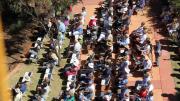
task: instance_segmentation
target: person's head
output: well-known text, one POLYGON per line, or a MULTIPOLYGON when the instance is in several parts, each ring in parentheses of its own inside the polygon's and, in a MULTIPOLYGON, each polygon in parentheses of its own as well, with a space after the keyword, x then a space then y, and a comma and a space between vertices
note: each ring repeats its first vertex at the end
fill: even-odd
POLYGON ((42 97, 39 95, 38 94, 37 101, 42 101, 42 97))
POLYGON ((142 22, 141 25, 143 28, 145 26, 145 22, 142 22))
POLYGON ((148 81, 147 84, 148 88, 151 84, 151 81, 148 81))
POLYGON ((149 96, 153 96, 153 92, 151 90, 149 93, 149 96))
POLYGON ((17 83, 15 87, 16 88, 20 88, 20 83, 17 83))
POLYGON ((28 76, 31 76, 32 74, 32 72, 30 72, 29 71, 28 76))
POLYGON ((158 40, 156 40, 156 44, 160 44, 160 41, 158 40))
POLYGON ((144 76, 144 78, 148 78, 150 75, 147 73, 145 73, 144 76))
POLYGON ((82 11, 85 11, 87 9, 84 7, 82 7, 82 11))
POLYGON ((75 39, 75 43, 78 43, 79 42, 78 39, 75 39))
POLYGON ((48 85, 45 81, 43 84, 43 87, 47 87, 48 85))

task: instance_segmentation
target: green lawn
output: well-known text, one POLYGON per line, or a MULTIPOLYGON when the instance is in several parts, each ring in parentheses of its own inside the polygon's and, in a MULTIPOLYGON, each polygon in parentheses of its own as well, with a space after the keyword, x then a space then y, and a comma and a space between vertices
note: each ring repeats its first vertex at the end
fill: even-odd
MULTIPOLYGON (((24 73, 29 71, 33 72, 32 83, 33 84, 28 85, 28 90, 26 94, 26 96, 24 96, 23 101, 27 101, 31 98, 29 97, 32 96, 32 92, 36 90, 36 86, 37 86, 40 79, 40 77, 42 74, 43 73, 38 73, 38 71, 39 65, 37 64, 33 64, 33 63, 29 65, 24 64, 20 65, 22 66, 22 69, 16 73, 11 77, 10 76, 9 82, 11 87, 14 87, 15 85, 24 74, 24 73)), ((53 97, 57 97, 63 86, 62 82, 64 81, 60 78, 59 73, 60 75, 59 71, 62 67, 63 68, 66 63, 66 59, 62 59, 61 62, 61 67, 58 67, 53 70, 53 80, 51 80, 51 93, 50 91, 49 96, 47 100, 47 101, 51 101, 53 97)), ((69 40, 67 37, 64 42, 64 44, 62 49, 62 53, 63 53, 65 46, 66 48, 69 42, 69 40)), ((39 54, 39 58, 43 58, 42 54, 45 53, 45 49, 41 49, 40 53, 39 54)), ((45 38, 44 43, 47 43, 47 41, 45 38)), ((45 45, 44 48, 47 48, 45 45)))
POLYGON ((180 95, 180 59, 178 54, 177 53, 178 48, 177 50, 176 48, 174 49, 175 51, 170 52, 171 62, 173 68, 173 72, 172 75, 174 79, 175 83, 175 88, 177 93, 176 94, 176 100, 179 101, 180 95))

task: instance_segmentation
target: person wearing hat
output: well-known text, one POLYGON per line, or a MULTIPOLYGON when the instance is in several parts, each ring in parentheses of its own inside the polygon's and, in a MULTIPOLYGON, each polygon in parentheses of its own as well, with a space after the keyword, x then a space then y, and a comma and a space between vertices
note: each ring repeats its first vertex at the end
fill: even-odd
POLYGON ((90 18, 90 22, 89 20, 88 26, 90 29, 96 26, 97 26, 97 18, 96 20, 95 16, 91 16, 90 18))

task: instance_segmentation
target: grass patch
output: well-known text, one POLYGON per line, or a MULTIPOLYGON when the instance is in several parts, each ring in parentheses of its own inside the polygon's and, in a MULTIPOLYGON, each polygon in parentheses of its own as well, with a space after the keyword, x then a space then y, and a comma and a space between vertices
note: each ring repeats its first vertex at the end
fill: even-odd
POLYGON ((173 71, 171 75, 174 79, 175 84, 176 94, 175 99, 178 101, 179 98, 180 100, 180 62, 179 55, 174 51, 175 52, 170 52, 171 63, 173 67, 173 71))
MULTIPOLYGON (((33 72, 33 76, 31 80, 32 80, 32 84, 28 85, 28 89, 26 93, 26 96, 23 97, 23 101, 27 101, 30 100, 30 96, 34 95, 31 93, 34 91, 35 91, 39 81, 41 78, 39 77, 43 74, 40 72, 39 74, 38 70, 39 66, 38 64, 33 64, 33 63, 29 65, 23 64, 20 65, 22 66, 21 70, 16 73, 11 77, 9 79, 10 87, 14 87, 19 80, 21 76, 22 77, 23 76, 25 72, 29 72, 29 71, 33 72)), ((60 74, 59 70, 64 67, 64 66, 66 63, 66 59, 62 59, 61 62, 61 67, 58 67, 53 70, 53 80, 51 80, 51 92, 49 94, 49 98, 48 96, 47 101, 51 101, 53 98, 58 96, 63 86, 62 85, 63 80, 61 79, 59 74, 60 74)), ((64 47, 65 49, 69 44, 69 39, 67 38, 65 38, 61 53, 65 52, 64 51, 64 47)), ((39 53, 39 57, 40 59, 44 57, 41 55, 45 53, 45 49, 41 49, 41 51, 39 53)), ((45 38, 44 43, 47 43, 48 41, 48 39, 46 39, 45 38)), ((46 48, 48 47, 43 47, 46 48)))

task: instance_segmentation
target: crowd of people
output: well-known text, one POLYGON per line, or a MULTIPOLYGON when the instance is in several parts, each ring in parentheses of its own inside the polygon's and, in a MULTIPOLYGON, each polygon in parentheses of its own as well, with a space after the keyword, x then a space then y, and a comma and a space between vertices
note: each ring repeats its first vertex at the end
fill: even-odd
MULTIPOLYGON (((75 15, 73 19, 70 24, 68 35, 71 41, 69 45, 68 56, 70 59, 69 65, 65 66, 64 70, 62 74, 67 78, 67 89, 61 93, 57 99, 59 100, 72 101, 76 100, 81 101, 90 101, 94 100, 99 101, 109 101, 115 99, 118 101, 127 101, 131 100, 142 101, 142 100, 149 101, 153 101, 153 91, 154 87, 151 81, 151 69, 153 65, 152 58, 152 51, 153 47, 150 39, 147 35, 151 33, 146 26, 146 22, 142 22, 132 33, 129 33, 129 25, 134 22, 131 22, 131 16, 138 13, 144 13, 143 10, 147 2, 149 1, 143 0, 132 1, 128 0, 107 0, 101 3, 100 2, 100 7, 94 16, 90 17, 90 20, 87 27, 85 25, 86 16, 88 12, 84 6, 82 9, 82 13, 75 15), (128 89, 128 77, 137 72, 139 72, 142 77, 142 80, 137 81, 133 89, 128 89), (84 64, 81 64, 81 58, 82 50, 92 50, 92 52, 87 52, 89 53, 88 58, 84 64)), ((159 59, 161 48, 160 42, 158 40, 155 51, 157 57, 155 65, 159 66, 159 59)))
POLYGON ((172 40, 179 43, 179 41, 178 41, 180 37, 179 34, 180 30, 179 27, 180 27, 179 23, 178 18, 177 19, 178 14, 177 10, 171 5, 170 4, 170 0, 167 6, 167 4, 165 5, 163 5, 160 17, 160 20, 163 26, 165 26, 166 32, 167 30, 167 34, 170 38, 174 39, 172 40))
MULTIPOLYGON (((106 0, 101 2, 99 7, 96 13, 97 15, 92 16, 87 26, 85 25, 86 20, 86 16, 88 12, 84 6, 82 9, 82 13, 74 15, 73 19, 70 19, 71 8, 63 12, 63 15, 55 17, 49 19, 47 25, 48 32, 46 36, 50 37, 50 44, 42 69, 45 70, 44 77, 41 83, 37 87, 36 93, 34 97, 34 101, 47 101, 48 94, 50 90, 50 82, 52 78, 53 80, 52 73, 53 69, 60 64, 60 60, 61 56, 59 54, 66 36, 70 39, 69 46, 67 52, 66 57, 70 59, 67 64, 64 68, 62 74, 67 82, 66 85, 66 90, 62 91, 58 97, 54 100, 61 101, 93 101, 91 100, 100 101, 110 101, 114 99, 117 101, 154 101, 153 96, 153 91, 154 87, 151 81, 151 70, 154 65, 159 66, 159 58, 161 54, 161 45, 159 41, 156 41, 155 53, 156 59, 155 65, 152 60, 153 48, 151 41, 148 35, 151 31, 147 27, 145 22, 143 22, 131 33, 129 33, 129 25, 134 22, 131 22, 131 17, 135 14, 140 13, 144 14, 143 10, 145 6, 149 4, 149 0, 106 0), (133 88, 128 88, 128 77, 133 76, 134 73, 138 73, 142 78, 142 80, 137 81, 133 88), (81 55, 83 50, 87 50, 89 54, 87 59, 85 63, 82 63, 81 59, 81 55), (92 52, 88 51, 92 50, 92 52)), ((18 83, 16 88, 20 89, 20 90, 15 90, 18 97, 18 92, 24 93, 24 91, 20 88, 25 89, 23 82, 20 87, 18 83)), ((163 21, 168 22, 165 17, 163 21)), ((20 100, 14 100, 17 101, 22 101, 20 100)))

